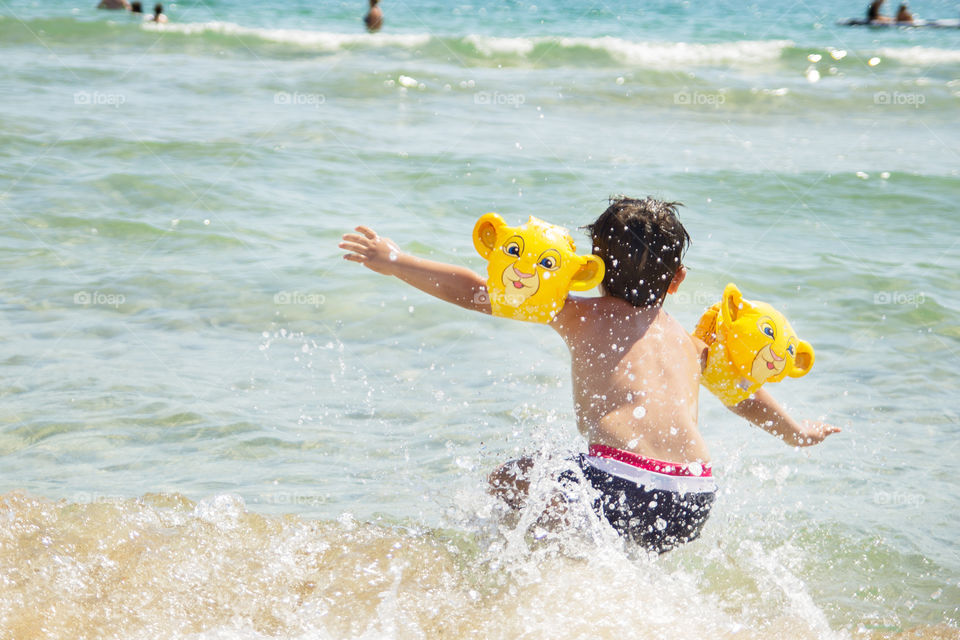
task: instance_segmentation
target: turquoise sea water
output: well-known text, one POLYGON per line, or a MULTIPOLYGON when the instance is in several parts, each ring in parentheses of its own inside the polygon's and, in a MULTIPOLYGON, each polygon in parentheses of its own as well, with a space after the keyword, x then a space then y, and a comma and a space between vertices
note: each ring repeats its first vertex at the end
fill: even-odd
MULTIPOLYGON (((853 637, 918 628, 924 637, 955 637, 960 618, 960 559, 956 529, 960 312, 960 29, 850 29, 834 25, 865 7, 821 1, 755 4, 659 2, 384 2, 386 28, 372 37, 360 31, 363 2, 204 2, 167 5, 171 23, 161 28, 87 6, 0 0, 0 376, 0 637, 378 638, 383 637, 853 637), (667 308, 689 328, 729 281, 782 309, 818 354, 812 375, 770 389, 799 417, 825 419, 845 429, 818 447, 795 451, 738 419, 702 393, 700 418, 723 490, 701 540, 662 558, 637 557, 587 518, 573 532, 532 540, 526 525, 502 522, 483 490, 487 472, 523 451, 547 458, 584 446, 574 431, 567 350, 550 329, 473 315, 343 261, 336 240, 356 224, 369 224, 410 251, 482 270, 469 238, 474 220, 489 210, 517 223, 532 214, 574 229, 593 220, 617 192, 680 200, 693 243, 686 260, 691 274, 667 308)), ((914 13, 925 18, 957 18, 955 2, 915 2, 914 13)))

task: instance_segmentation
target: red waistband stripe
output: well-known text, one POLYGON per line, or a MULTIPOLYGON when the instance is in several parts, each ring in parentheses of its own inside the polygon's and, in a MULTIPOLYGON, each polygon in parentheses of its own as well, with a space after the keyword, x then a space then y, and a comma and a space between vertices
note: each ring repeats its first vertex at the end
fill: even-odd
POLYGON ((589 456, 612 459, 641 469, 670 476, 685 477, 712 477, 712 471, 710 465, 697 462, 683 463, 675 463, 660 461, 633 453, 604 445, 589 445, 589 456))

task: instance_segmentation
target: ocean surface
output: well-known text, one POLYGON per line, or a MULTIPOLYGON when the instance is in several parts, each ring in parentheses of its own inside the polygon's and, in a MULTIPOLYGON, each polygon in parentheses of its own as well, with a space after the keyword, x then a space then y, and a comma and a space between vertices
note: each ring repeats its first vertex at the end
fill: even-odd
MULTIPOLYGON (((169 25, 157 26, 85 2, 0 1, 0 639, 627 638, 960 638, 960 494, 955 467, 960 456, 960 29, 845 28, 835 21, 862 15, 866 2, 786 2, 383 0, 385 29, 374 36, 362 32, 363 1, 168 2, 169 25), (818 355, 812 374, 769 387, 796 417, 827 420, 844 430, 817 447, 795 450, 739 419, 703 392, 700 419, 722 491, 701 539, 659 558, 628 548, 586 512, 561 533, 539 530, 535 511, 549 496, 546 482, 536 484, 532 508, 510 520, 485 493, 485 476, 501 462, 525 453, 539 458, 544 473, 585 444, 575 431, 567 349, 549 328, 474 315, 341 259, 338 238, 363 223, 415 253, 483 270, 469 238, 475 218, 490 210, 517 224, 533 214, 580 232, 619 193, 678 200, 693 242, 686 259, 690 276, 666 307, 689 329, 729 282, 783 310, 818 355)), ((932 0, 911 7, 922 18, 957 18, 956 2, 932 0)))

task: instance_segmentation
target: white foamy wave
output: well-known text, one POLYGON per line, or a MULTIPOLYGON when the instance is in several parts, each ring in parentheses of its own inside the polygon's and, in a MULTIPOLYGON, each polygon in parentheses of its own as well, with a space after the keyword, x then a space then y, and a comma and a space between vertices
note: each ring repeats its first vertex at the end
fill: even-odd
POLYGON ((880 49, 878 53, 882 57, 890 58, 904 64, 915 65, 924 65, 955 63, 960 63, 960 50, 943 49, 915 46, 906 48, 888 48, 880 49))
POLYGON ((296 45, 324 51, 336 51, 354 45, 361 45, 367 47, 388 47, 415 48, 428 42, 432 37, 428 34, 389 34, 341 33, 291 29, 273 29, 244 27, 230 22, 208 22, 204 23, 163 24, 145 23, 142 27, 146 30, 181 33, 187 35, 194 35, 210 33, 222 35, 255 37, 267 41, 296 45))
POLYGON ((487 56, 509 54, 525 56, 532 52, 537 40, 544 40, 543 38, 501 37, 470 35, 463 38, 464 42, 473 46, 480 53, 487 56))
POLYGON ((435 36, 427 33, 393 34, 342 33, 292 29, 246 27, 228 22, 199 23, 165 24, 145 23, 142 28, 146 30, 196 35, 211 34, 252 38, 330 52, 352 47, 371 48, 391 47, 414 49, 435 41, 446 43, 444 51, 455 51, 465 46, 483 57, 505 56, 523 59, 549 59, 552 49, 569 52, 584 49, 604 53, 619 63, 648 67, 665 68, 694 65, 753 63, 778 59, 784 49, 794 45, 788 40, 746 41, 707 44, 679 42, 637 42, 608 36, 602 37, 503 37, 472 34, 461 37, 451 36, 435 36))
POLYGON ((791 41, 784 40, 762 41, 742 41, 726 43, 706 44, 678 42, 633 42, 612 37, 600 38, 561 38, 560 45, 567 47, 579 46, 608 51, 613 57, 625 63, 643 66, 654 66, 705 65, 723 63, 746 63, 776 60, 784 49, 794 45, 791 41))
POLYGON ((584 48, 604 52, 619 62, 641 66, 662 67, 667 66, 746 63, 778 59, 785 48, 793 46, 793 42, 786 40, 752 41, 708 44, 677 42, 636 42, 609 36, 592 38, 588 37, 556 37, 514 38, 471 35, 464 38, 464 42, 473 46, 482 55, 511 55, 527 56, 537 47, 543 45, 553 45, 560 49, 584 48))

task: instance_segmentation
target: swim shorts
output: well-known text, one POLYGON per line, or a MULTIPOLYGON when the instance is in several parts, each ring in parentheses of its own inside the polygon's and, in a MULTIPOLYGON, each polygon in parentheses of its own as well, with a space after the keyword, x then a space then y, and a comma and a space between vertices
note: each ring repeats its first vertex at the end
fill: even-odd
MULTIPOLYGON (((682 543, 696 539, 708 517, 717 487, 713 480, 710 466, 697 463, 678 464, 659 461, 604 445, 591 445, 588 454, 581 454, 576 460, 582 471, 582 475, 599 494, 593 505, 594 510, 608 521, 618 533, 651 551, 663 553, 682 543)), ((581 478, 574 471, 567 471, 558 477, 562 485, 580 484, 581 478)))

